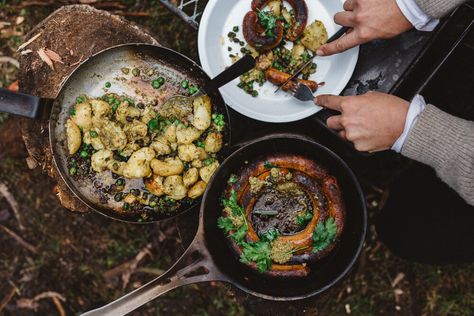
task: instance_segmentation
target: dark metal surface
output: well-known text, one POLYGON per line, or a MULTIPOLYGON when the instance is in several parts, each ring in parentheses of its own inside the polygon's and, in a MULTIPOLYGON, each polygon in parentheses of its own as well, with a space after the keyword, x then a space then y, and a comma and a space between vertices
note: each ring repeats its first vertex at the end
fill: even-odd
POLYGON ((367 229, 367 214, 364 197, 358 181, 345 162, 330 150, 311 140, 296 135, 286 134, 279 134, 264 137, 250 142, 233 153, 226 159, 211 180, 204 196, 200 211, 199 226, 196 236, 184 254, 172 268, 159 277, 131 293, 103 307, 84 314, 88 316, 105 315, 123 315, 156 298, 174 288, 193 283, 211 281, 220 281, 227 282, 256 297, 274 301, 293 301, 310 299, 325 292, 336 284, 350 271, 361 252, 367 229), (330 174, 337 178, 342 193, 346 211, 345 227, 339 243, 330 255, 319 261, 309 264, 311 271, 307 277, 291 279, 272 278, 258 272, 241 263, 233 254, 222 230, 217 227, 217 218, 222 215, 221 197, 230 175, 239 171, 245 163, 261 156, 276 153, 286 153, 304 156, 315 161, 328 170, 330 174))

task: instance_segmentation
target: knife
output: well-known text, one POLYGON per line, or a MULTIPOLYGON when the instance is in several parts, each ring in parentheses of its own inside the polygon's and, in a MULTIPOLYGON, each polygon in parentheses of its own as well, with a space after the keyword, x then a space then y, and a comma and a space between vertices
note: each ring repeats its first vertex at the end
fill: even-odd
MULTIPOLYGON (((275 93, 277 92, 284 86, 289 82, 298 76, 305 68, 311 64, 313 60, 317 55, 315 54, 311 56, 309 60, 302 66, 287 80, 277 88, 274 92, 275 93)), ((337 32, 326 41, 326 44, 332 42, 336 40, 346 33, 349 28, 350 27, 341 27, 337 32)))

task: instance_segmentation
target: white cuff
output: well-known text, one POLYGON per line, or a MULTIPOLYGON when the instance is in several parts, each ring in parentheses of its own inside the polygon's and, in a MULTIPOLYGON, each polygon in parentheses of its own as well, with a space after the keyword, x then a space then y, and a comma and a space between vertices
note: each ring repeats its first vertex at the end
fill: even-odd
POLYGON ((410 131, 416 122, 419 116, 426 107, 426 103, 424 99, 421 95, 416 95, 412 100, 410 104, 405 123, 403 132, 393 145, 391 149, 399 153, 400 153, 407 137, 410 131))
POLYGON ((403 14, 407 19, 417 30, 424 31, 432 31, 436 27, 439 22, 439 19, 433 19, 424 13, 417 4, 415 0, 395 0, 398 6, 403 14))

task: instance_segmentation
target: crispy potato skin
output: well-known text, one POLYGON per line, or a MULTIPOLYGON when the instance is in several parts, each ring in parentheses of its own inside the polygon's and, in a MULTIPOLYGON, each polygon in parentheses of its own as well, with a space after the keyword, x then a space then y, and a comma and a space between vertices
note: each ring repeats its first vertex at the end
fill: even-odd
POLYGON ((188 197, 194 199, 198 198, 199 197, 204 194, 207 184, 206 182, 201 180, 201 181, 198 182, 191 187, 188 192, 188 197))
POLYGON ((144 184, 145 182, 145 187, 153 194, 157 196, 161 196, 165 194, 163 182, 164 178, 160 176, 156 175, 152 175, 151 177, 145 179, 144 184))
POLYGON ((178 175, 182 173, 184 169, 184 165, 182 161, 178 159, 170 158, 163 160, 153 159, 151 162, 151 168, 153 169, 153 173, 157 175, 165 177, 167 176, 178 175))
POLYGON ((155 157, 155 152, 150 147, 144 147, 133 153, 125 165, 123 171, 124 176, 131 179, 139 179, 145 177, 149 177, 152 173, 150 166, 150 161, 155 157))
POLYGON ((89 103, 85 102, 83 103, 77 104, 75 107, 75 114, 71 118, 74 123, 84 131, 89 131, 92 126, 92 111, 91 106, 89 103))
POLYGON ((183 183, 182 178, 181 176, 175 175, 174 176, 170 176, 166 177, 163 183, 164 187, 164 191, 166 195, 173 199, 178 200, 180 200, 187 196, 187 190, 183 183))
POLYGON ((319 47, 326 43, 328 36, 326 29, 324 25, 321 21, 316 20, 304 30, 302 39, 301 40, 301 44, 308 49, 315 53, 319 47))

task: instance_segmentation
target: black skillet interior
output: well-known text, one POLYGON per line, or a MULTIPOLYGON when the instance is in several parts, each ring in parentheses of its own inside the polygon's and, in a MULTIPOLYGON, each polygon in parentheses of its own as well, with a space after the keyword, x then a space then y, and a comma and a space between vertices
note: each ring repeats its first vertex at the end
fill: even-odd
MULTIPOLYGON (((75 180, 68 174, 67 158, 68 156, 64 125, 69 116, 69 110, 73 105, 76 97, 82 95, 97 97, 101 96, 105 93, 104 85, 108 80, 112 85, 109 91, 134 97, 139 101, 147 103, 154 99, 159 100, 159 104, 177 93, 172 87, 178 87, 183 78, 201 86, 210 79, 204 71, 195 63, 185 56, 166 48, 145 44, 126 44, 105 50, 92 57, 82 64, 67 80, 54 104, 50 122, 50 136, 55 162, 63 179, 76 196, 92 209, 108 217, 122 221, 144 223, 166 219, 176 216, 196 207, 201 202, 200 198, 181 205, 177 210, 170 212, 149 212, 150 218, 145 221, 138 213, 125 212, 117 205, 113 205, 113 199, 106 204, 100 203, 91 179, 75 180), (156 75, 152 78, 147 78, 143 71, 139 79, 123 80, 122 67, 149 69, 154 68, 156 75), (148 81, 159 75, 163 76, 172 83, 170 89, 153 89, 148 81), (136 94, 135 90, 139 90, 142 94, 136 94)), ((224 147, 220 154, 219 160, 222 161, 226 155, 230 142, 230 123, 228 110, 219 92, 214 92, 209 95, 212 101, 214 113, 223 114, 227 123, 224 132, 224 147)), ((136 188, 141 189, 142 184, 138 183, 136 188)))
POLYGON ((313 141, 289 134, 282 134, 265 137, 250 143, 229 156, 215 175, 204 197, 201 207, 201 224, 204 230, 204 239, 213 260, 218 269, 226 275, 231 283, 247 292, 260 297, 273 300, 293 300, 307 298, 321 293, 332 286, 348 272, 355 262, 362 248, 367 228, 367 217, 364 199, 360 186, 354 175, 344 161, 328 149, 313 141), (311 271, 309 276, 301 279, 286 280, 267 277, 247 267, 238 261, 229 247, 223 233, 216 225, 217 220, 222 214, 220 200, 230 174, 237 173, 245 165, 245 161, 251 161, 257 157, 270 153, 288 153, 301 155, 314 160, 328 169, 331 174, 337 177, 343 196, 346 212, 345 229, 337 248, 326 258, 310 266, 311 271))

